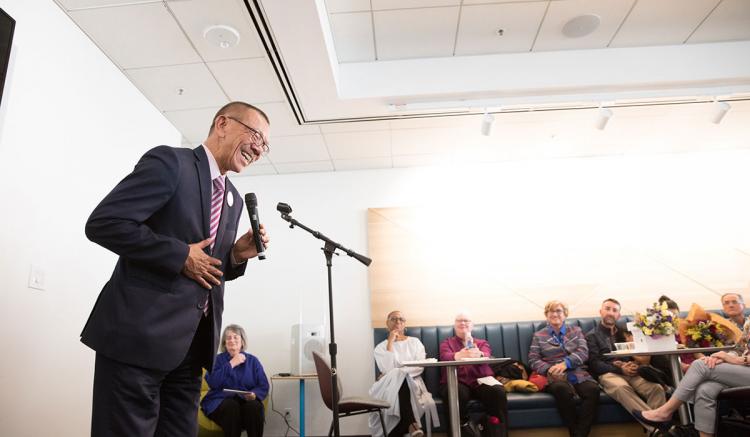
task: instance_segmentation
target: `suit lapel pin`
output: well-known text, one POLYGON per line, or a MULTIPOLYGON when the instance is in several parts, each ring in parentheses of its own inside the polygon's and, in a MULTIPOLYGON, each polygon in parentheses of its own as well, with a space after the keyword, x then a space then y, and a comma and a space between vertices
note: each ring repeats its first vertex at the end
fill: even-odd
POLYGON ((227 203, 229 207, 232 207, 234 202, 233 195, 231 191, 228 191, 227 194, 227 203))

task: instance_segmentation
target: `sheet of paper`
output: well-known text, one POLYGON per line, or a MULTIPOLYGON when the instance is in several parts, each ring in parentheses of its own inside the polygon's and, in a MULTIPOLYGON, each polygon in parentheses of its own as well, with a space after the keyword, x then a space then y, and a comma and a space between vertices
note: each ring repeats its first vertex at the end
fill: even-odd
POLYGON ((225 389, 227 388, 223 389, 224 392, 240 394, 249 394, 253 392, 240 390, 230 389, 225 389))
POLYGON ((477 381, 478 383, 490 386, 497 385, 502 385, 498 380, 491 376, 485 376, 487 377, 478 378, 477 381))

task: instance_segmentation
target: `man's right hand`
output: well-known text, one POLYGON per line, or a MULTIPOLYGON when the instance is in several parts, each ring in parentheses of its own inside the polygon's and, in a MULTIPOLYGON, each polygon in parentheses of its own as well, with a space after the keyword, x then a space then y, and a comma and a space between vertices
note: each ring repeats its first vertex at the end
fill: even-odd
POLYGON ((200 242, 189 245, 189 253, 184 265, 182 272, 184 275, 196 281, 203 287, 210 290, 212 285, 221 285, 220 277, 224 274, 215 266, 221 266, 221 261, 206 254, 203 249, 211 244, 212 239, 208 238, 200 242))
POLYGON ((624 364, 623 364, 622 368, 623 372, 626 376, 637 376, 638 365, 636 363, 632 362, 628 362, 624 364))

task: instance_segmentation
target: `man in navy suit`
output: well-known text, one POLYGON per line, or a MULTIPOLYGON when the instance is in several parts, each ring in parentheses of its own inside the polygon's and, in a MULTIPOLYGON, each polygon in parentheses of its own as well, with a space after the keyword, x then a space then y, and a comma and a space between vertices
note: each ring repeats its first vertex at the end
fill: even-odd
MULTIPOLYGON (((251 229, 235 241, 243 208, 241 196, 224 174, 230 170, 238 173, 268 151, 269 120, 261 110, 244 102, 232 102, 220 109, 215 116, 204 144, 194 149, 159 146, 147 152, 128 175, 100 202, 86 222, 86 235, 90 240, 118 254, 119 258, 109 281, 104 285, 81 335, 81 341, 96 351, 92 415, 92 436, 193 436, 197 434, 197 413, 202 367, 210 370, 217 348, 222 321, 224 282, 244 275, 247 260, 257 256, 251 229)), ((265 244, 269 240, 262 225, 260 232, 265 244)))

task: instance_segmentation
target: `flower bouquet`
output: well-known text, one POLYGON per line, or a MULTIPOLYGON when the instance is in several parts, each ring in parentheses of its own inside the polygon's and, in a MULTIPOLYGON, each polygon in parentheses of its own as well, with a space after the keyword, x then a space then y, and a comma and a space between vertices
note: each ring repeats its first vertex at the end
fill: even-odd
POLYGON ((728 320, 717 314, 707 312, 697 304, 693 304, 686 318, 680 322, 679 329, 680 338, 682 343, 691 348, 700 347, 719 347, 734 344, 741 334, 739 330, 728 320))
POLYGON ((729 334, 728 330, 715 322, 710 320, 696 320, 692 325, 687 327, 685 331, 685 345, 690 348, 707 347, 721 347, 727 345, 729 338, 729 334))
POLYGON ((678 325, 676 318, 668 309, 666 303, 654 303, 652 307, 646 310, 646 314, 636 313, 634 319, 634 326, 640 329, 645 335, 656 338, 663 336, 670 336, 676 334, 678 325))
POLYGON ((668 309, 666 303, 654 303, 651 308, 647 309, 645 314, 639 313, 635 313, 631 331, 633 334, 636 351, 646 351, 651 352, 655 351, 672 350, 677 349, 677 344, 674 336, 677 331, 678 326, 677 319, 668 309))

